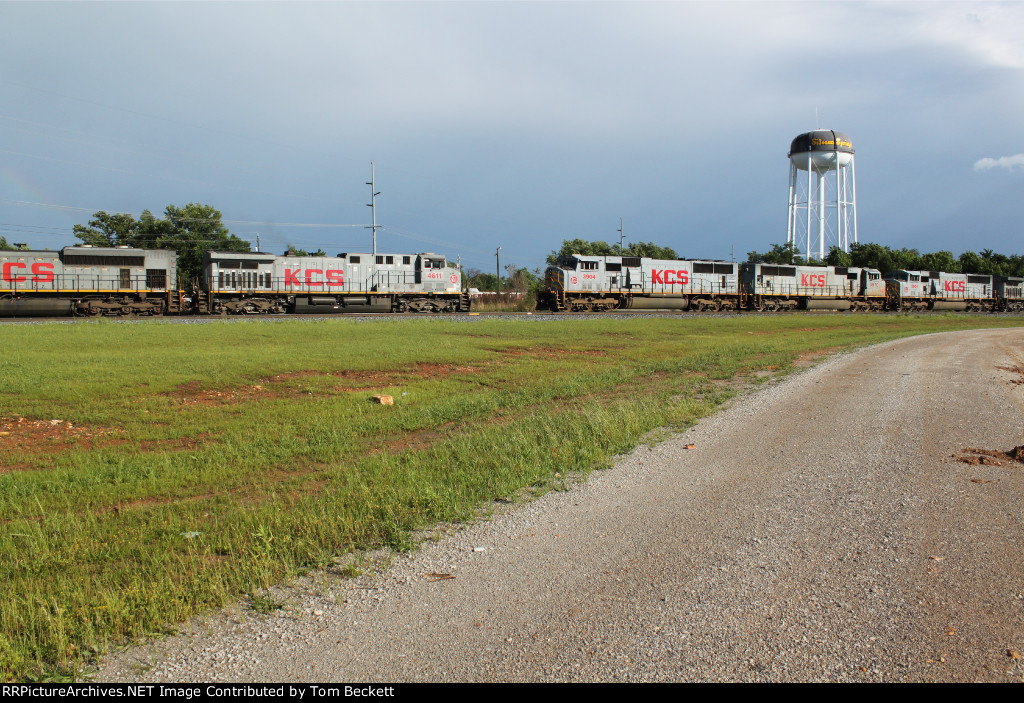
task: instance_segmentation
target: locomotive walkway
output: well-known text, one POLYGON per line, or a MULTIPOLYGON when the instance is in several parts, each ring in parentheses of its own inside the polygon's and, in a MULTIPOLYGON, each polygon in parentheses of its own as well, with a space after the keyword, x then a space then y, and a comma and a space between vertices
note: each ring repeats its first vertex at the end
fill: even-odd
POLYGON ((321 576, 285 593, 291 605, 266 617, 239 610, 212 616, 187 633, 109 658, 97 680, 229 681, 1020 681, 1024 672, 1024 579, 1019 547, 1024 541, 1024 465, 985 456, 974 450, 1011 450, 1024 442, 1024 330, 1009 329, 931 335, 889 343, 843 356, 737 400, 726 410, 654 448, 642 447, 576 489, 517 506, 501 506, 492 518, 397 559, 385 572, 349 581, 321 576))

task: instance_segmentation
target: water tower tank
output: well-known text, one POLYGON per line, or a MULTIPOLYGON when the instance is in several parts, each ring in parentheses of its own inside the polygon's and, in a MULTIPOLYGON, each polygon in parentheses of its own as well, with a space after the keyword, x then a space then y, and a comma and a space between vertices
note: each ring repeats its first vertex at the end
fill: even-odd
POLYGON ((798 169, 806 171, 811 167, 816 171, 822 172, 835 170, 837 162, 840 169, 846 166, 853 160, 854 150, 850 138, 846 134, 832 130, 816 130, 798 135, 792 142, 789 155, 790 160, 798 169))
POLYGON ((824 261, 832 245, 846 252, 850 252, 850 242, 857 243, 856 195, 854 150, 850 138, 844 133, 831 130, 819 129, 801 134, 792 140, 789 155, 789 208, 787 241, 801 257, 807 260, 824 261))

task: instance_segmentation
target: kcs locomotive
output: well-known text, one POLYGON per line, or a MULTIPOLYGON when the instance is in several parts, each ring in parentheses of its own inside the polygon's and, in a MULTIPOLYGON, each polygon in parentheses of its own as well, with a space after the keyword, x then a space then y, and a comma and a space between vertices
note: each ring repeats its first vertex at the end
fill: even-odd
POLYGON ((877 269, 857 267, 807 266, 691 260, 662 260, 640 257, 574 255, 563 257, 545 272, 545 288, 538 301, 538 308, 553 311, 606 311, 616 309, 667 309, 708 311, 855 310, 874 311, 903 310, 1024 311, 1024 278, 922 271, 894 271, 884 277, 877 269))
POLYGON ((186 296, 179 286, 175 251, 118 247, 108 248, 81 246, 66 247, 59 251, 0 251, 0 316, 115 315, 159 315, 176 313, 217 314, 385 312, 452 312, 469 310, 469 295, 462 290, 461 272, 439 255, 341 254, 337 257, 277 256, 263 253, 207 252, 204 257, 203 277, 186 296))

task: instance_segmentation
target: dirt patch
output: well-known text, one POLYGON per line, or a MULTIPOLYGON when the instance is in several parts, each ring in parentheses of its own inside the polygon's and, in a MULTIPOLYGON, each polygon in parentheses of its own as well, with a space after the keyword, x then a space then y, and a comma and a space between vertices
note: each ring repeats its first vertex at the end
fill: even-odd
POLYGON ((123 431, 118 429, 75 425, 70 421, 58 419, 34 420, 19 416, 0 417, 0 453, 3 457, 0 461, 0 472, 31 468, 27 463, 7 463, 14 459, 22 459, 28 456, 54 454, 62 452, 74 446, 78 447, 93 448, 118 437, 123 431))
POLYGON ((518 348, 488 349, 487 351, 505 356, 511 356, 515 357, 524 356, 547 359, 558 359, 576 356, 601 357, 607 357, 610 352, 604 349, 581 350, 544 347, 530 347, 528 348, 518 348))
POLYGON ((836 346, 801 354, 793 361, 793 366, 797 368, 806 368, 816 363, 821 357, 829 355, 843 349, 844 348, 836 346))
POLYGON ((1014 366, 998 366, 995 368, 1012 373, 1017 374, 1018 378, 1010 378, 1009 383, 1013 385, 1024 385, 1024 367, 1018 365, 1014 366))
POLYGON ((410 367, 394 370, 342 370, 336 371, 302 370, 278 374, 261 379, 255 384, 215 390, 201 390, 199 381, 188 382, 163 395, 174 399, 177 404, 189 406, 217 406, 273 398, 327 397, 335 394, 388 388, 417 379, 433 379, 481 372, 485 367, 423 362, 410 367), (344 383, 319 391, 290 387, 287 382, 310 378, 341 378, 344 383))
POLYGON ((973 448, 963 448, 964 456, 954 454, 950 456, 960 462, 972 465, 980 465, 1001 466, 1011 463, 1024 463, 1024 444, 1006 452, 973 448))

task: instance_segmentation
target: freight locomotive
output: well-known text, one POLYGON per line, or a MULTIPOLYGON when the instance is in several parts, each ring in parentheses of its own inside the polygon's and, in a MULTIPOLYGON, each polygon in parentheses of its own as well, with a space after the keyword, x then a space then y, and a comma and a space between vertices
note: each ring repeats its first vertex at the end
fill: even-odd
POLYGON ((285 313, 325 314, 351 312, 450 312, 469 311, 469 294, 463 291, 461 273, 458 268, 449 266, 444 256, 424 253, 413 255, 342 253, 336 257, 276 256, 271 254, 208 252, 204 255, 204 271, 201 289, 193 302, 196 312, 244 314, 285 313))
POLYGON ((119 315, 161 315, 181 312, 181 296, 177 288, 177 257, 175 251, 121 247, 102 248, 86 246, 67 246, 59 251, 0 251, 0 316, 119 315))
POLYGON ((1024 311, 1024 278, 936 272, 894 271, 884 277, 877 269, 859 267, 809 266, 691 260, 663 260, 639 257, 573 255, 561 258, 545 272, 545 288, 538 301, 538 309, 557 311, 606 311, 616 309, 726 310, 772 311, 791 310, 842 310, 865 311, 908 310, 1024 311))
POLYGON ((179 286, 175 251, 82 245, 66 247, 58 251, 0 251, 0 317, 79 315, 89 316, 158 315, 177 313, 216 314, 385 312, 452 312, 469 310, 469 294, 463 291, 461 272, 440 255, 341 254, 337 257, 277 256, 265 253, 207 252, 204 257, 203 277, 187 297, 179 286))
MULTIPOLYGON (((53 251, 0 251, 0 317, 77 315, 100 316, 187 314, 320 314, 362 312, 467 312, 471 305, 459 271, 442 256, 426 253, 408 255, 344 253, 335 257, 281 256, 257 252, 206 252, 202 276, 187 296, 179 285, 175 251, 81 245, 53 251)), ((563 312, 658 309, 708 311, 863 310, 919 311, 942 310, 1024 312, 1024 277, 899 270, 883 276, 876 268, 809 266, 693 260, 662 260, 643 257, 574 255, 562 258, 545 272, 545 286, 538 299, 538 309, 563 312)))

